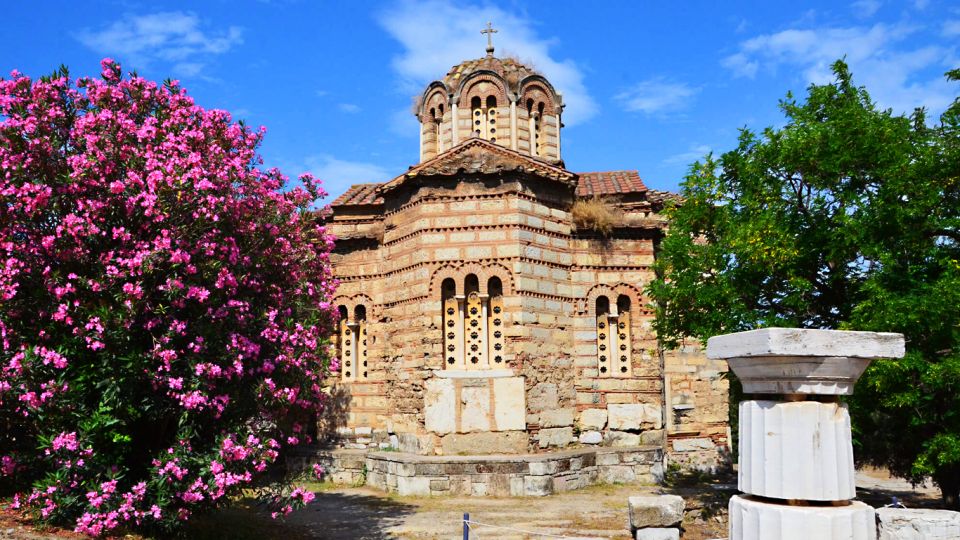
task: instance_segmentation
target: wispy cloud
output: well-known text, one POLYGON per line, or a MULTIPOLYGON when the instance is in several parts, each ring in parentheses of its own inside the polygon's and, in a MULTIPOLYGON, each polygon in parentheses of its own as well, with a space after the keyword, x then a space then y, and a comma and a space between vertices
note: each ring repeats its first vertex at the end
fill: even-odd
POLYGON ((663 160, 663 163, 668 165, 687 164, 693 163, 694 161, 701 160, 704 156, 712 151, 712 147, 705 145, 696 145, 691 147, 688 151, 669 156, 663 160))
POLYGON ((157 61, 168 63, 176 74, 186 76, 195 76, 201 73, 212 56, 223 54, 243 41, 243 32, 240 27, 234 26, 218 30, 202 28, 201 20, 194 13, 175 11, 141 15, 128 15, 104 27, 97 29, 85 28, 74 34, 78 41, 101 54, 116 56, 139 67, 145 67, 157 61))
POLYGON ((773 72, 782 67, 797 71, 806 83, 824 84, 832 80, 831 64, 842 57, 850 65, 856 84, 864 85, 881 106, 893 108, 897 112, 909 112, 922 105, 934 112, 942 111, 954 98, 953 88, 943 79, 941 67, 950 67, 951 48, 943 44, 908 45, 905 39, 920 32, 920 28, 906 24, 877 24, 867 27, 828 27, 786 30, 771 34, 763 34, 741 42, 736 52, 723 59, 722 64, 733 72, 735 76, 753 78, 761 72, 773 72))
POLYGON ((615 100, 621 103, 624 108, 629 111, 651 114, 663 114, 677 111, 682 109, 689 104, 690 100, 699 90, 685 83, 671 81, 661 77, 657 77, 638 83, 629 89, 615 96, 615 100))
POLYGON ((392 178, 387 169, 379 165, 366 162, 342 160, 328 154, 320 154, 306 158, 305 163, 308 170, 315 176, 324 181, 324 187, 331 195, 331 200, 346 191, 351 184, 362 183, 383 182, 392 178))
POLYGON ((856 15, 859 17, 868 18, 873 16, 882 6, 883 2, 880 0, 857 0, 852 3, 851 7, 856 15))
POLYGON ((361 111, 361 107, 355 104, 351 103, 341 103, 337 105, 337 106, 340 111, 345 113, 352 114, 357 113, 361 111))
POLYGON ((570 59, 559 59, 551 49, 558 41, 554 38, 542 37, 535 31, 533 21, 523 15, 506 11, 496 6, 443 0, 406 0, 380 14, 378 21, 389 34, 403 45, 405 51, 393 60, 393 67, 399 76, 404 90, 413 93, 420 92, 429 81, 441 78, 453 66, 464 60, 483 56, 486 42, 480 31, 491 20, 498 31, 493 37, 497 56, 514 55, 541 72, 563 95, 565 124, 574 125, 590 118, 597 112, 597 105, 584 84, 582 68, 570 59))

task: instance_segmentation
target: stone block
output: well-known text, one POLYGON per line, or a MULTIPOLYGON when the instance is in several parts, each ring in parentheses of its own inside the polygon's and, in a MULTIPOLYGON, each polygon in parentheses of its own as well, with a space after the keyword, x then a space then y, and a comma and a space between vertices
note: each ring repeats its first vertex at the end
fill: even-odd
POLYGON ((607 406, 608 414, 608 425, 611 430, 638 430, 642 428, 651 429, 660 429, 662 426, 662 417, 660 407, 656 405, 648 404, 611 404, 607 406))
POLYGON ((568 445, 574 440, 572 427, 565 427, 561 428, 544 428, 539 431, 539 444, 540 448, 555 447, 563 447, 568 445))
POLYGON ((397 493, 402 496, 426 496, 430 495, 430 487, 431 479, 422 477, 405 477, 401 476, 396 478, 397 484, 397 493))
POLYGON ((954 540, 960 538, 960 513, 954 511, 944 510, 881 508, 876 510, 879 540, 954 540))
MULTIPOLYGON (((457 431, 462 432, 481 432, 490 431, 491 427, 490 422, 490 407, 491 403, 489 386, 485 384, 480 387, 474 387, 464 384, 460 391, 459 399, 461 404, 460 424, 457 431)), ((477 380, 486 383, 486 379, 461 379, 465 382, 477 380)), ((455 407, 447 410, 448 416, 454 416, 455 407)))
POLYGON ((546 496, 554 493, 553 484, 553 478, 549 476, 524 476, 524 496, 546 496))
POLYGON ((680 538, 679 528, 648 528, 637 530, 635 536, 636 540, 679 540, 680 538))
POLYGON ((651 430, 645 431, 640 434, 640 445, 663 446, 665 442, 665 430, 651 430))
POLYGON ((877 540, 877 528, 874 508, 858 501, 853 501, 848 506, 797 506, 771 503, 747 496, 732 496, 729 505, 729 528, 731 540, 877 540))
POLYGON ((653 527, 672 527, 677 525, 682 521, 685 505, 684 501, 680 496, 672 495, 655 495, 651 496, 636 496, 628 498, 629 515, 631 528, 638 529, 653 527))
POLYGON ((530 461, 528 465, 530 475, 540 476, 541 475, 548 475, 556 473, 558 470, 558 463, 554 460, 530 461))
POLYGON ((528 440, 526 432, 520 431, 507 431, 503 432, 485 432, 462 434, 452 433, 441 437, 441 447, 444 454, 450 455, 498 454, 496 453, 515 454, 524 453, 527 449, 528 440))
POLYGON ((641 437, 640 434, 617 431, 608 431, 606 435, 606 443, 608 446, 619 447, 630 447, 639 446, 641 437))
POLYGON ((504 377, 491 380, 494 396, 494 417, 497 430, 504 431, 525 430, 525 420, 526 400, 525 396, 524 377, 504 377))
POLYGON ((602 434, 598 431, 588 431, 582 432, 579 436, 579 442, 582 444, 590 444, 592 445, 601 443, 603 438, 602 434))
POLYGON ((539 383, 529 390, 527 397, 529 405, 529 410, 535 412, 557 409, 559 405, 557 385, 553 383, 539 383))
POLYGON ((809 401, 793 402, 781 402, 758 400, 747 400, 739 404, 739 489, 745 493, 772 498, 829 501, 852 499, 856 496, 850 418, 845 404, 809 401))
POLYGON ((456 429, 456 419, 453 413, 456 409, 456 393, 454 381, 450 379, 433 378, 427 381, 424 386, 424 420, 426 430, 439 434, 453 433, 456 429))
POLYGON ((673 450, 676 452, 688 452, 704 450, 710 450, 715 449, 715 445, 711 439, 707 438, 685 438, 672 441, 673 450))
POLYGON ((604 483, 619 484, 623 484, 635 482, 637 479, 636 473, 633 467, 629 465, 613 465, 600 469, 600 478, 604 483))
POLYGON ((601 430, 606 426, 608 413, 606 409, 597 409, 586 409, 580 413, 579 424, 580 428, 584 430, 601 430))
POLYGON ((540 414, 540 426, 544 428, 563 427, 572 426, 574 415, 574 408, 565 408, 545 411, 540 414))

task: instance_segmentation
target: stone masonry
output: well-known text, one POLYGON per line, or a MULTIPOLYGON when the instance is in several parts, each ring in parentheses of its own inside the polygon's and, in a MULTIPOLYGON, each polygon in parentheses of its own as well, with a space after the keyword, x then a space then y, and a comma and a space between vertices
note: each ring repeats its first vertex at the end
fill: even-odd
POLYGON ((421 127, 421 162, 390 181, 353 186, 332 204, 332 214, 324 219, 338 239, 332 261, 340 284, 336 299, 342 324, 336 339, 342 381, 332 389, 333 413, 322 428, 352 448, 394 448, 419 455, 518 454, 575 447, 654 445, 665 449, 680 462, 709 468, 724 458, 727 443, 725 363, 707 360, 697 348, 662 355, 651 327, 652 313, 642 288, 654 277, 652 266, 666 223, 661 210, 677 196, 648 189, 635 171, 569 172, 561 158, 562 99, 543 76, 513 60, 495 58, 491 51, 486 58, 465 62, 427 87, 416 108, 421 127), (589 203, 608 212, 608 229, 599 226, 581 211, 589 203))

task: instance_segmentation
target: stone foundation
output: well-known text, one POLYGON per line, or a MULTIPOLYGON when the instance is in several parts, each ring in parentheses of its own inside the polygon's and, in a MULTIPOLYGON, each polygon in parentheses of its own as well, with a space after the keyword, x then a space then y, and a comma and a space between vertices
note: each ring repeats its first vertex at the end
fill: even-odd
POLYGON ((287 457, 288 469, 309 471, 314 462, 324 466, 328 480, 340 485, 366 485, 391 493, 407 496, 455 495, 492 496, 544 496, 603 483, 657 483, 663 479, 663 450, 657 447, 634 447, 630 448, 593 448, 524 455, 456 456, 427 456, 405 453, 356 450, 340 450, 306 453, 287 457))

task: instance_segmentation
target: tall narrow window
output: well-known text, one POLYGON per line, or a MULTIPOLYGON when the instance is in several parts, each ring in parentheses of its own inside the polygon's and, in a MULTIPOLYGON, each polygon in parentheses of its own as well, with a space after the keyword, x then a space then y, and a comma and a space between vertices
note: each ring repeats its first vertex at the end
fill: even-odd
POLYGON ((615 365, 616 372, 620 376, 630 376, 631 372, 631 350, 632 346, 631 339, 631 315, 630 311, 631 305, 630 298, 625 295, 620 295, 617 300, 617 306, 618 316, 616 321, 617 331, 617 349, 615 365))
POLYGON ((615 305, 611 305, 609 298, 605 296, 598 297, 596 303, 596 316, 598 373, 600 377, 627 377, 631 374, 630 309, 630 298, 620 294, 615 305))
POLYGON ((445 365, 446 369, 463 369, 463 321, 460 303, 456 295, 456 285, 454 279, 446 278, 441 285, 441 291, 443 306, 444 347, 445 365))
POLYGON ((474 135, 478 137, 485 138, 486 128, 487 130, 486 116, 481 98, 478 96, 474 96, 471 100, 471 106, 473 121, 474 135))
POLYGON ((345 306, 339 306, 338 310, 340 317, 339 326, 338 343, 341 365, 341 380, 348 381, 364 380, 368 378, 367 330, 366 309, 362 304, 355 307, 353 318, 350 318, 349 312, 345 306))
POLYGON ((496 142, 497 101, 495 96, 488 96, 486 100, 486 133, 484 137, 492 142, 496 142))
POLYGON ((502 288, 502 281, 497 277, 491 277, 488 282, 489 305, 487 330, 489 334, 487 342, 489 347, 488 354, 489 361, 491 367, 496 368, 505 366, 504 357, 504 308, 502 288))
POLYGON ((539 126, 538 119, 536 118, 537 112, 534 106, 534 102, 532 99, 528 99, 526 104, 528 119, 528 129, 530 140, 530 153, 535 156, 538 155, 539 146, 538 146, 537 141, 539 126))
POLYGON ((443 104, 438 105, 438 110, 434 117, 434 121, 436 137, 436 142, 437 154, 443 152, 442 129, 442 124, 444 113, 444 108, 443 104))
POLYGON ((545 156, 545 143, 546 139, 544 135, 544 116, 545 104, 541 101, 538 105, 536 116, 535 132, 533 136, 536 149, 536 155, 541 156, 545 156))
POLYGON ((466 366, 467 370, 480 369, 485 369, 487 365, 486 334, 486 303, 479 293, 479 282, 476 275, 470 274, 465 280, 466 311, 465 316, 466 348, 465 355, 467 359, 466 366))
POLYGON ((456 295, 456 284, 450 277, 442 282, 441 289, 443 312, 445 369, 474 370, 482 370, 505 366, 504 312, 503 289, 500 278, 494 277, 489 279, 487 286, 488 294, 481 294, 479 290, 479 278, 471 273, 464 281, 463 295, 456 295))

